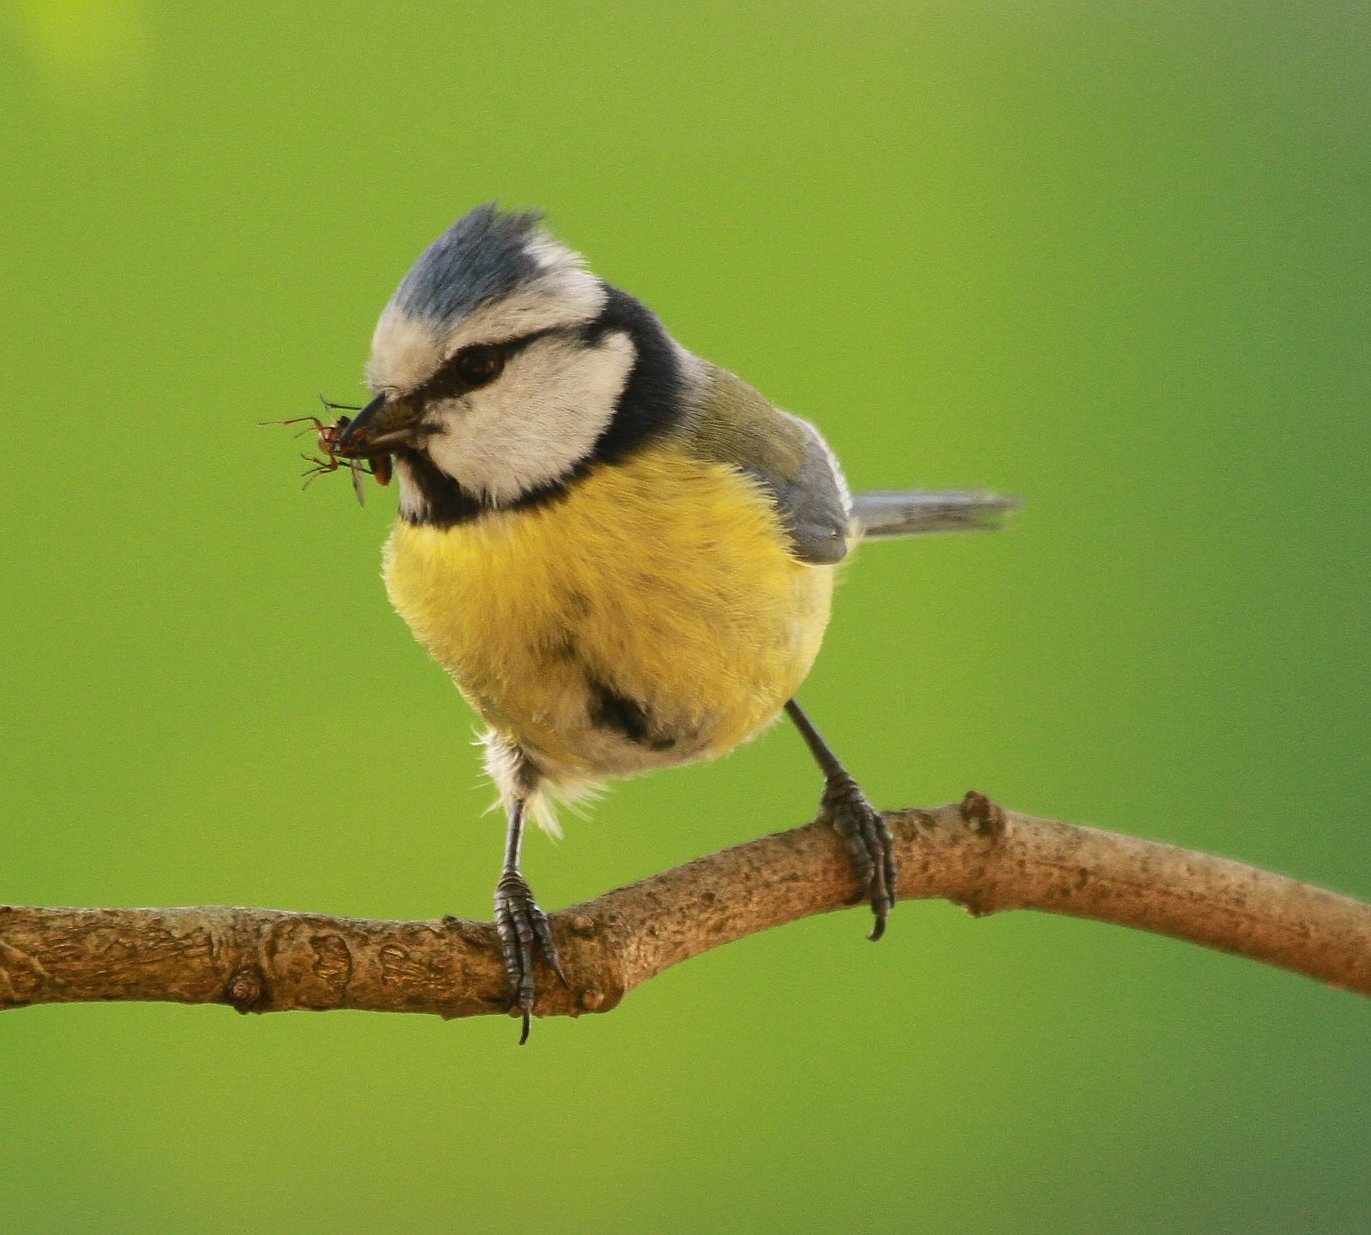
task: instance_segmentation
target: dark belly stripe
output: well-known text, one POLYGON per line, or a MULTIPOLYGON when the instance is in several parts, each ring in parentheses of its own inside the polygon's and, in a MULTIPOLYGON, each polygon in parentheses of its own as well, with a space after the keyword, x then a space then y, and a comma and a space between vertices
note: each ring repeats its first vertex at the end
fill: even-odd
POLYGON ((668 750, 676 744, 676 738, 655 733, 647 710, 637 701, 620 694, 604 683, 590 679, 588 685, 591 701, 589 710, 590 720, 596 727, 616 731, 635 744, 654 750, 668 750))

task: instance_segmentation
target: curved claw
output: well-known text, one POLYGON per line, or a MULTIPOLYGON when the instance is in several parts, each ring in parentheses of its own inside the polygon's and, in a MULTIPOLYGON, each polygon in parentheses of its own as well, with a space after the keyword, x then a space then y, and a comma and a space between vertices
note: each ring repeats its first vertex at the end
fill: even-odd
POLYGON ((535 950, 547 962, 564 985, 569 984, 551 933, 547 917, 534 898, 529 885, 517 871, 506 871, 496 888, 494 900, 496 930, 500 940, 507 983, 507 1010, 519 1009, 522 1020, 520 1046, 527 1041, 531 1027, 531 1013, 535 998, 534 961, 535 950))
POLYGON ((829 777, 821 803, 820 818, 830 824, 843 839, 850 853, 855 877, 864 894, 870 901, 875 920, 868 938, 874 942, 883 936, 898 886, 898 870, 894 840, 882 816, 870 803, 849 774, 842 772, 829 777))

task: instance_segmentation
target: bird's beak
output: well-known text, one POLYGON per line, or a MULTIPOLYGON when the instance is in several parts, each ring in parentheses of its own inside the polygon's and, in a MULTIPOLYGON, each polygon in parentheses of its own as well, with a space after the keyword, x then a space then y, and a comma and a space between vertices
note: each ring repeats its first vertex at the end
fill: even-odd
POLYGON ((331 453, 348 458, 361 458, 388 453, 409 441, 416 435, 423 410, 403 399, 379 394, 366 404, 335 438, 331 453))

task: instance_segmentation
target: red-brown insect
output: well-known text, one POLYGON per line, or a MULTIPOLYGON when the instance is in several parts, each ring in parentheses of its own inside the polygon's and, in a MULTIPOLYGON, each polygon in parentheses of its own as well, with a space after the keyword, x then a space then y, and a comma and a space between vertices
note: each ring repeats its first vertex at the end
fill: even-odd
MULTIPOLYGON (((335 422, 329 424, 312 415, 262 423, 288 425, 308 423, 316 434, 317 447, 324 457, 302 454, 301 458, 312 466, 304 473, 306 487, 320 475, 346 467, 351 471, 354 491, 360 504, 364 504, 363 475, 372 475, 380 485, 388 485, 392 475, 392 460, 389 454, 381 454, 365 459, 338 458, 335 447, 338 437, 351 421, 347 415, 340 415, 335 422)), ((348 407, 321 400, 329 411, 360 410, 355 407, 348 407)))

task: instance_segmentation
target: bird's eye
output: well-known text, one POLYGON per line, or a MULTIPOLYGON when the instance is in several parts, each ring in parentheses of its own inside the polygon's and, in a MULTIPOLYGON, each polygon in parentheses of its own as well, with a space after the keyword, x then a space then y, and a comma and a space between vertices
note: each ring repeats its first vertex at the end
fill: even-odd
POLYGON ((502 350, 493 346, 475 345, 464 349, 455 357, 454 368, 459 379, 468 387, 479 387, 487 384, 498 376, 504 366, 505 356, 502 350))

